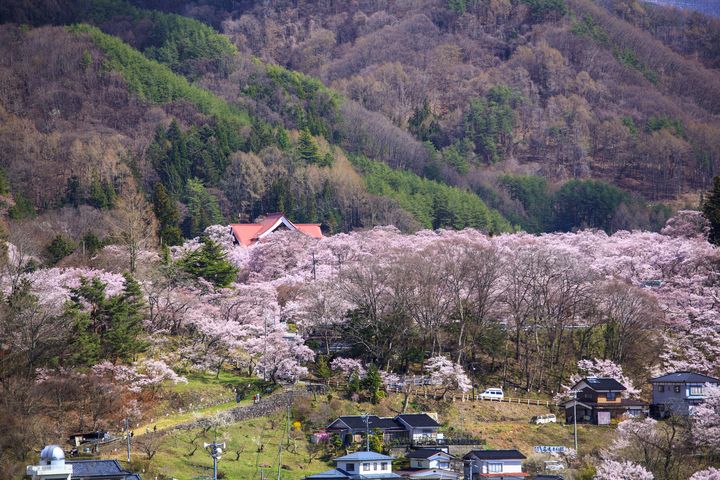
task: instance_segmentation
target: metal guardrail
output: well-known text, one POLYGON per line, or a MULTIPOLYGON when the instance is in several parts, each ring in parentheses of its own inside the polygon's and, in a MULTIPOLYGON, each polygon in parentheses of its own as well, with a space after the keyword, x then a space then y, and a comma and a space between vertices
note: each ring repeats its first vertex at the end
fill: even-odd
POLYGON ((530 398, 524 399, 518 398, 506 397, 501 399, 495 398, 484 398, 477 394, 474 399, 476 401, 484 401, 504 403, 512 403, 529 405, 544 406, 548 407, 553 406, 559 406, 554 402, 549 401, 551 400, 529 399, 530 398))

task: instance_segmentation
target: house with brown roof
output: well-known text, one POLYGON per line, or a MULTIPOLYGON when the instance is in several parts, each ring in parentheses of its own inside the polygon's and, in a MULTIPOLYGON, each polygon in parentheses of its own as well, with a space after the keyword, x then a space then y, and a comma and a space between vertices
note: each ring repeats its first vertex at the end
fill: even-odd
POLYGON ((267 215, 263 220, 257 223, 243 224, 231 224, 230 227, 235 243, 244 246, 249 246, 261 240, 268 235, 278 230, 295 231, 299 232, 314 238, 324 238, 320 228, 320 224, 296 224, 287 219, 283 213, 273 213, 267 215))

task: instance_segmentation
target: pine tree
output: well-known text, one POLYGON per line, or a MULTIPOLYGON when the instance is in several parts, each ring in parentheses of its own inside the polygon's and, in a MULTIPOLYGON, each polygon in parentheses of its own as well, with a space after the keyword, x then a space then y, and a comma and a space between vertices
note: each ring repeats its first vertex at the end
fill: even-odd
POLYGON ((710 224, 709 241, 716 245, 720 245, 720 176, 715 176, 713 182, 713 187, 707 194, 703 206, 703 212, 710 224))
POLYGON ((153 195, 153 210, 159 223, 159 228, 158 233, 162 244, 170 246, 181 244, 183 239, 179 224, 180 218, 180 213, 176 202, 169 194, 163 183, 157 183, 153 195))
POLYGON ((237 273, 237 269, 227 261, 225 253, 220 245, 209 239, 203 239, 203 245, 199 248, 185 255, 179 262, 180 268, 186 272, 197 278, 203 278, 218 287, 227 287, 235 280, 237 273))
POLYGON ((71 290, 71 299, 66 307, 65 314, 73 326, 72 343, 69 349, 71 363, 78 365, 93 365, 103 360, 118 361, 130 361, 147 348, 147 344, 142 338, 142 324, 144 303, 139 283, 127 273, 122 293, 108 298, 106 294, 106 285, 97 278, 82 278, 79 287, 71 290))
POLYGON ((194 237, 200 235, 209 226, 217 224, 222 222, 223 218, 216 198, 208 192, 201 181, 197 179, 189 179, 187 183, 187 197, 188 215, 185 226, 186 233, 188 237, 194 237))
POLYGON ((114 361, 120 360, 125 361, 135 360, 135 355, 146 349, 147 343, 141 338, 144 302, 140 284, 129 274, 125 274, 125 284, 122 294, 109 298, 105 303, 110 321, 106 333, 102 338, 103 356, 114 361))
POLYGON ((321 161, 321 157, 318 146, 309 130, 305 129, 300 134, 298 146, 298 152, 301 159, 307 163, 312 164, 318 163, 321 161))

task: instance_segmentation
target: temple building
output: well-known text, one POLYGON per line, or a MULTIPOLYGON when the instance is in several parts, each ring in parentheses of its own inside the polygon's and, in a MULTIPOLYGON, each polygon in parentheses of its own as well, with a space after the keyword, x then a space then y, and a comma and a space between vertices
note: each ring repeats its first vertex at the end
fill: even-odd
POLYGON ((281 213, 268 214, 260 223, 240 224, 230 224, 231 230, 235 243, 244 246, 249 246, 254 244, 273 232, 279 230, 297 231, 314 238, 324 238, 320 228, 320 224, 294 224, 281 213))

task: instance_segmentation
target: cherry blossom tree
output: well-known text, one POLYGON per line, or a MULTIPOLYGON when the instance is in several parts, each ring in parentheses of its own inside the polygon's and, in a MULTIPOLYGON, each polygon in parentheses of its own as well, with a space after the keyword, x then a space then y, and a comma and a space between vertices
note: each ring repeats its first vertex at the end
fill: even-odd
POLYGON ((708 384, 704 385, 705 400, 701 404, 694 407, 692 418, 692 433, 695 444, 699 447, 707 449, 715 454, 720 453, 720 387, 708 384))
POLYGON ((428 359, 425 366, 425 370, 430 374, 430 379, 432 384, 443 387, 443 399, 449 390, 461 391, 464 394, 472 389, 472 383, 460 364, 455 363, 443 356, 436 356, 428 359))
POLYGON ((628 461, 623 461, 605 460, 597 467, 597 471, 594 480, 654 480, 654 475, 641 466, 628 461))
POLYGON ((711 466, 710 468, 696 472, 688 480, 720 480, 720 469, 715 468, 711 466))
POLYGON ((361 362, 356 359, 341 357, 337 357, 331 361, 330 366, 333 371, 340 372, 345 379, 349 379, 354 374, 358 375, 359 379, 365 375, 366 371, 361 362))

